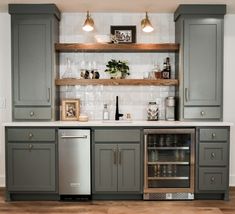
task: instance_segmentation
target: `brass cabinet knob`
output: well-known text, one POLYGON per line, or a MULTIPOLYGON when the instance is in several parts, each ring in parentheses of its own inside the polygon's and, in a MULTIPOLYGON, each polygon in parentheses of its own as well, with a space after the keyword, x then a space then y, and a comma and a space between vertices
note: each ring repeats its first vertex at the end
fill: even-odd
POLYGON ((31 117, 35 115, 34 111, 31 111, 30 114, 31 117))
POLYGON ((214 183, 215 181, 215 177, 213 175, 210 179, 211 183, 214 183))
POLYGON ((214 159, 215 157, 215 153, 213 151, 211 154, 211 159, 214 159))
POLYGON ((216 135, 215 133, 212 133, 212 137, 213 139, 217 136, 216 135))
POLYGON ((29 139, 32 139, 33 135, 34 134, 30 132, 28 135, 29 139))

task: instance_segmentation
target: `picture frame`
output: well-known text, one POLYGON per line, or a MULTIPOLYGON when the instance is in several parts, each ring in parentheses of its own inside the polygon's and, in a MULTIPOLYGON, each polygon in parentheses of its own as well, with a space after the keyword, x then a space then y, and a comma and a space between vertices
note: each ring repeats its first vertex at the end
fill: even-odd
POLYGON ((62 109, 61 120, 70 121, 74 121, 78 120, 80 112, 80 100, 78 99, 66 99, 62 100, 62 109))
POLYGON ((116 41, 120 44, 125 44, 136 43, 136 26, 128 26, 122 25, 124 26, 111 26, 110 29, 112 35, 114 35, 116 41))

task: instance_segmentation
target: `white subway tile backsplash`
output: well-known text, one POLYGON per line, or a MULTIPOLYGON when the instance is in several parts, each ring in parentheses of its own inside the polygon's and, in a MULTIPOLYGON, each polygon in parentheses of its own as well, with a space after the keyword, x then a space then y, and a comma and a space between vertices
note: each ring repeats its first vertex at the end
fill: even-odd
MULTIPOLYGON (((81 113, 86 113, 90 120, 102 120, 103 103, 107 103, 110 111, 111 119, 114 119, 115 111, 115 98, 119 95, 119 108, 120 112, 125 114, 130 113, 133 120, 147 120, 146 110, 149 101, 156 101, 159 106, 159 119, 165 119, 165 97, 175 95, 175 88, 171 86, 101 86, 103 85, 95 86, 89 85, 87 86, 64 86, 60 87, 60 92, 61 99, 80 99, 81 106, 80 107, 81 113)), ((105 35, 110 34, 110 25, 136 25, 136 38, 138 43, 170 43, 174 42, 174 27, 173 14, 154 14, 150 13, 149 16, 154 27, 154 31, 148 34, 143 32, 140 26, 140 22, 144 17, 145 13, 126 13, 122 14, 118 13, 93 13, 91 14, 95 22, 95 31, 87 33, 82 30, 82 26, 86 15, 85 13, 62 13, 62 18, 60 24, 60 42, 70 43, 74 42, 79 43, 88 43, 95 42, 94 37, 96 34, 105 35)), ((172 69, 172 77, 174 78, 175 74, 174 57, 174 53, 60 53, 60 78, 67 69, 67 58, 71 59, 71 68, 76 77, 80 77, 80 68, 88 68, 92 66, 97 68, 100 74, 100 78, 106 79, 110 77, 108 73, 104 72, 106 63, 111 59, 123 60, 128 61, 130 69, 130 76, 127 78, 136 79, 141 79, 149 73, 158 64, 162 70, 164 58, 170 57, 172 69)))

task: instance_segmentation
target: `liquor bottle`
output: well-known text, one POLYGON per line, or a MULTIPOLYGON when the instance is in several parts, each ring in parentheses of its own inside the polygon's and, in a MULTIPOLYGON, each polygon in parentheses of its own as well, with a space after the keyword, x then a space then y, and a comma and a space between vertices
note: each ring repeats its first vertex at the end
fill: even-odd
POLYGON ((171 75, 171 72, 170 59, 171 58, 167 57, 163 65, 162 76, 163 79, 170 79, 171 75))

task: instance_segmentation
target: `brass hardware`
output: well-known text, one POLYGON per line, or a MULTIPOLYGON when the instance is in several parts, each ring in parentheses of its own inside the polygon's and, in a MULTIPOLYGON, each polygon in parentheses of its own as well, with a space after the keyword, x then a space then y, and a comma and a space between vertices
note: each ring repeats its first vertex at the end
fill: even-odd
POLYGON ((31 132, 28 134, 29 139, 32 139, 33 135, 31 132))
POLYGON ((114 161, 113 162, 115 166, 116 164, 116 157, 117 159, 116 153, 116 149, 113 149, 113 155, 114 161))
POLYGON ((214 183, 215 181, 215 177, 213 175, 210 179, 211 183, 214 183))
POLYGON ((212 137, 213 139, 217 136, 216 135, 215 133, 212 133, 212 137))
POLYGON ((30 144, 28 146, 30 152, 32 150, 33 146, 34 145, 30 144))
POLYGON ((188 88, 185 88, 185 101, 188 102, 189 95, 188 92, 188 88))
POLYGON ((31 110, 30 115, 31 117, 35 115, 36 114, 32 111, 31 110))
POLYGON ((215 153, 213 151, 211 154, 211 159, 214 159, 215 157, 215 153))
POLYGON ((201 111, 201 116, 204 116, 205 114, 205 112, 203 111, 201 111))
POLYGON ((48 97, 47 101, 50 102, 50 88, 48 88, 48 97))
POLYGON ((119 148, 118 150, 119 158, 118 156, 119 160, 119 165, 121 165, 121 150, 119 148))

